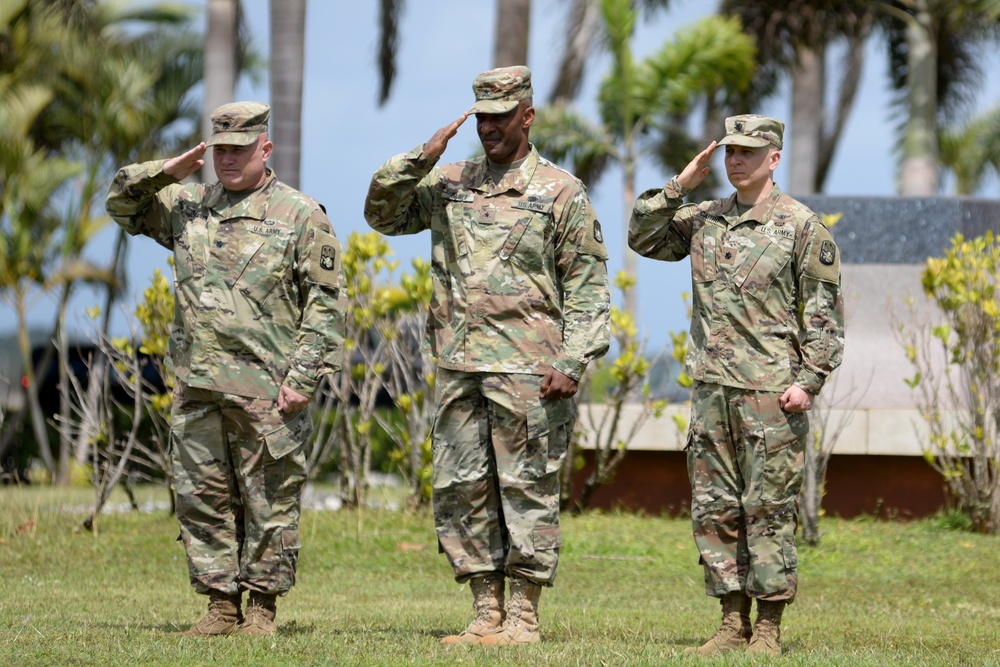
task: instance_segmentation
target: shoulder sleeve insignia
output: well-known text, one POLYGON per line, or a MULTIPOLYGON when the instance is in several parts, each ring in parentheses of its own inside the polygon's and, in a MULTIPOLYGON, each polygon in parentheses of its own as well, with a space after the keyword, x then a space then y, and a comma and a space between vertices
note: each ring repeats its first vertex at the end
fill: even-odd
POLYGON ((836 247, 832 241, 824 240, 821 244, 818 258, 821 263, 828 266, 832 266, 836 259, 836 247))
POLYGON ((309 278, 321 285, 332 288, 339 288, 341 268, 341 247, 335 236, 326 232, 317 230, 310 255, 310 259, 308 271, 309 278))
POLYGON ((578 252, 595 256, 602 260, 607 260, 608 254, 604 242, 603 233, 599 221, 593 218, 585 229, 582 231, 578 245, 578 252))

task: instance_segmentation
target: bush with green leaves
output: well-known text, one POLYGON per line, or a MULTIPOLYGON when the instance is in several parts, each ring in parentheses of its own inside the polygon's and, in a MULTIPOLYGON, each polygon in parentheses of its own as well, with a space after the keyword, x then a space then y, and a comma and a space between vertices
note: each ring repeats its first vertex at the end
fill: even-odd
POLYGON ((955 508, 969 518, 973 531, 1000 533, 1000 297, 1000 239, 988 230, 983 236, 967 240, 958 233, 943 257, 929 258, 922 276, 923 290, 938 308, 941 317, 936 321, 920 320, 914 329, 899 328, 900 337, 916 372, 906 383, 917 392, 918 407, 929 428, 929 440, 925 445, 925 458, 943 476, 955 508))

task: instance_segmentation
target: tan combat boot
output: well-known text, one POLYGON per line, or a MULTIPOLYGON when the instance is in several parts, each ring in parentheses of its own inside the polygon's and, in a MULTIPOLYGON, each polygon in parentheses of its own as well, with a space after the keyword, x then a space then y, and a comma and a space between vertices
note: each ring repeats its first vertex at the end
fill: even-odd
POLYGON ((240 611, 241 599, 241 594, 230 595, 217 591, 211 591, 209 595, 208 612, 198 623, 185 632, 175 633, 182 636, 203 637, 233 634, 242 618, 240 611))
POLYGON ((780 634, 780 623, 786 601, 771 601, 757 600, 758 615, 753 630, 753 635, 747 650, 747 654, 764 655, 781 655, 780 634))
POLYGON ((700 647, 687 647, 683 653, 705 656, 711 656, 747 647, 752 632, 750 616, 751 610, 751 599, 742 593, 729 593, 720 598, 722 609, 722 622, 719 630, 700 647))
POLYGON ((475 617, 467 628, 459 634, 447 636, 441 639, 442 645, 479 644, 484 637, 499 632, 505 619, 504 604, 504 576, 499 574, 475 577, 468 582, 474 598, 474 609, 476 613, 475 617))
POLYGON ((277 595, 267 594, 251 591, 243 621, 239 626, 236 633, 241 635, 258 636, 269 636, 276 633, 276 625, 274 621, 276 614, 276 603, 277 595))
POLYGON ((483 637, 480 643, 484 645, 510 645, 536 643, 540 642, 538 615, 538 605, 542 587, 519 577, 511 577, 510 584, 510 599, 508 603, 507 615, 500 632, 483 637))

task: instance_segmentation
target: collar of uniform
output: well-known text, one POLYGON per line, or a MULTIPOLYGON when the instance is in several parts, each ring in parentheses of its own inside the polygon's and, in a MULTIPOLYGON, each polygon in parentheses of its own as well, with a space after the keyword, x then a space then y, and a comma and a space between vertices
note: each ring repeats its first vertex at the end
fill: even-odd
POLYGON ((763 223, 770 219, 772 213, 782 193, 778 185, 774 182, 770 191, 764 200, 758 203, 741 216, 738 211, 737 204, 737 194, 734 192, 723 207, 723 214, 730 229, 742 221, 751 220, 763 223))
POLYGON ((497 184, 492 183, 488 165, 485 156, 476 160, 469 177, 469 188, 481 191, 490 196, 498 195, 512 190, 520 194, 525 194, 538 163, 539 156, 534 146, 529 143, 529 152, 518 170, 508 174, 497 184))
POLYGON ((269 201, 269 191, 276 181, 274 172, 269 167, 266 171, 266 177, 264 183, 252 193, 235 204, 230 206, 226 191, 221 183, 213 184, 205 202, 208 207, 220 213, 223 218, 251 218, 261 220, 266 218, 269 201))

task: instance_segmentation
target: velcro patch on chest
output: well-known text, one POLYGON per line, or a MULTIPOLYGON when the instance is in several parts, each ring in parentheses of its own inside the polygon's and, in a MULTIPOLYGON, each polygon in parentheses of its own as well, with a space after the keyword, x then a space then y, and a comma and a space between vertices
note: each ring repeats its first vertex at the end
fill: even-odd
POLYGON ((333 288, 339 287, 342 262, 342 251, 340 243, 335 236, 323 231, 316 231, 310 257, 308 274, 311 279, 318 284, 333 288))
POLYGON ((512 203, 513 207, 518 209, 529 210, 539 213, 547 213, 552 209, 552 204, 544 202, 523 200, 517 200, 512 203))

